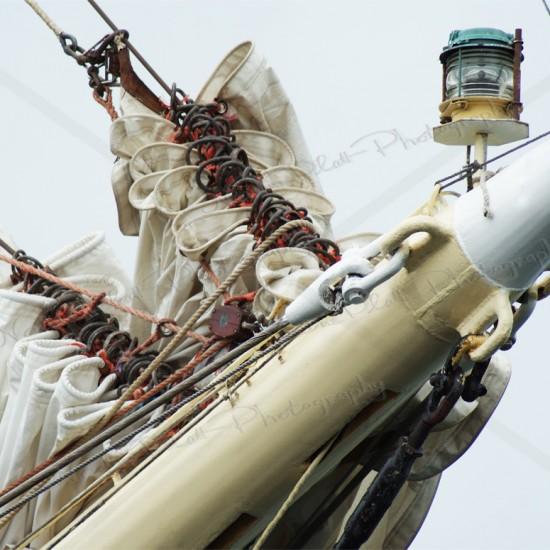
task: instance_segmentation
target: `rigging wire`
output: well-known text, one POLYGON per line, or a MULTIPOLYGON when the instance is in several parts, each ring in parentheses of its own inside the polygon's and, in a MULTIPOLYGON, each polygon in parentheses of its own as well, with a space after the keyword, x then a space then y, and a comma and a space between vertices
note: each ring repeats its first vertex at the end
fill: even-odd
MULTIPOLYGON (((9 508, 4 510, 0 515, 0 519, 12 514, 26 504, 44 492, 54 487, 72 475, 109 452, 127 444, 137 435, 147 429, 155 427, 161 423, 183 406, 200 396, 218 387, 249 367, 254 363, 268 355, 271 356, 261 365, 262 367, 284 347, 290 343, 296 336, 305 331, 321 320, 323 316, 296 327, 265 349, 250 358, 237 367, 178 403, 172 406, 156 418, 149 421, 131 432, 112 445, 106 446, 90 457, 56 478, 32 491, 19 501, 9 508)), ((84 445, 41 472, 0 499, 0 506, 4 506, 25 492, 58 473, 60 469, 73 462, 113 435, 111 431, 115 425, 84 445)), ((167 393, 155 401, 154 408, 166 400, 167 393)), ((229 394, 225 398, 229 399, 229 394)))
MULTIPOLYGON (((166 93, 171 94, 171 88, 160 76, 156 71, 145 59, 137 49, 133 45, 130 41, 126 39, 125 44, 143 66, 163 89, 166 93)), ((117 33, 120 30, 114 22, 109 17, 101 7, 93 0, 88 0, 88 2, 92 7, 112 30, 117 33)))
MULTIPOLYGON (((157 72, 129 40, 125 40, 125 44, 154 79, 163 89, 166 93, 171 94, 171 88, 160 76, 157 72)), ((38 3, 36 0, 24 0, 41 19, 63 43, 62 39, 65 34, 61 28, 47 13, 38 3)), ((93 8, 114 32, 119 32, 119 29, 100 6, 93 0, 88 0, 88 2, 93 8)))
POLYGON ((490 164, 507 156, 546 137, 550 136, 550 130, 548 130, 531 139, 500 154, 495 156, 483 163, 480 163, 476 161, 449 175, 436 181, 434 185, 440 185, 442 190, 466 178, 474 173, 490 164))
POLYGON ((16 250, 11 246, 4 240, 0 238, 0 247, 7 251, 10 255, 14 256, 16 254, 16 250))
POLYGON ((332 449, 333 445, 340 435, 339 432, 325 444, 310 463, 296 483, 275 515, 263 531, 252 547, 252 550, 261 550, 264 546, 269 537, 278 524, 295 501, 317 467, 322 461, 330 450, 332 449))
POLYGON ((129 415, 125 415, 115 424, 108 427, 103 431, 82 443, 68 454, 60 457, 54 462, 47 461, 31 472, 32 476, 27 475, 22 478, 19 483, 13 483, 0 491, 0 507, 29 489, 36 483, 77 458, 87 452, 153 411, 161 405, 166 403, 207 376, 223 367, 266 339, 274 335, 287 326, 286 322, 280 321, 270 326, 261 333, 252 337, 239 346, 228 352, 222 357, 216 360, 168 390, 160 396, 150 401, 129 415))

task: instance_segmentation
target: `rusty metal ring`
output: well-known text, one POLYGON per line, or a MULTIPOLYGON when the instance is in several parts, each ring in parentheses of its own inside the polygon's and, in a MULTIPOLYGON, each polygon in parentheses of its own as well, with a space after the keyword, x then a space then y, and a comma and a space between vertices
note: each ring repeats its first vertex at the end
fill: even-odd
POLYGON ((173 336, 176 332, 176 330, 167 325, 178 325, 174 320, 168 318, 164 318, 159 321, 156 327, 156 331, 159 336, 164 338, 173 336))

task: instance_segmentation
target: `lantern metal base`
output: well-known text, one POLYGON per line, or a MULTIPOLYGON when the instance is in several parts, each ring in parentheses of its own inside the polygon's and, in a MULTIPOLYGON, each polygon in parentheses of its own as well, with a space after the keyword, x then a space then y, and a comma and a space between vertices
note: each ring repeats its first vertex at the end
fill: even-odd
POLYGON ((433 128, 433 135, 434 141, 440 143, 448 145, 474 145, 476 140, 476 136, 480 134, 487 134, 488 138, 488 145, 501 145, 523 139, 529 137, 529 126, 527 123, 515 120, 491 119, 463 119, 454 122, 450 122, 433 128))

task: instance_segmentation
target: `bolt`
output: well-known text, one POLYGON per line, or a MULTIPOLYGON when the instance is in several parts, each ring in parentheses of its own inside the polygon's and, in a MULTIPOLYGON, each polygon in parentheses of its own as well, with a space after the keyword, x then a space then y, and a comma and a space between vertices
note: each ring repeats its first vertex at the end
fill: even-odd
POLYGON ((357 289, 351 289, 346 292, 345 299, 347 304, 357 304, 362 303, 365 301, 366 297, 361 290, 357 289))

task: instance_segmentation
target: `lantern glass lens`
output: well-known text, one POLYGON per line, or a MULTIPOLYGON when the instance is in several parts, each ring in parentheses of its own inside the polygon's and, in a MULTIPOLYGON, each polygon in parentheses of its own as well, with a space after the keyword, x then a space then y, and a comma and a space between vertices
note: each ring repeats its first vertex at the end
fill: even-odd
POLYGON ((456 97, 479 96, 489 96, 513 99, 513 60, 504 52, 474 48, 457 52, 448 58, 446 76, 446 98, 451 99, 456 97))

